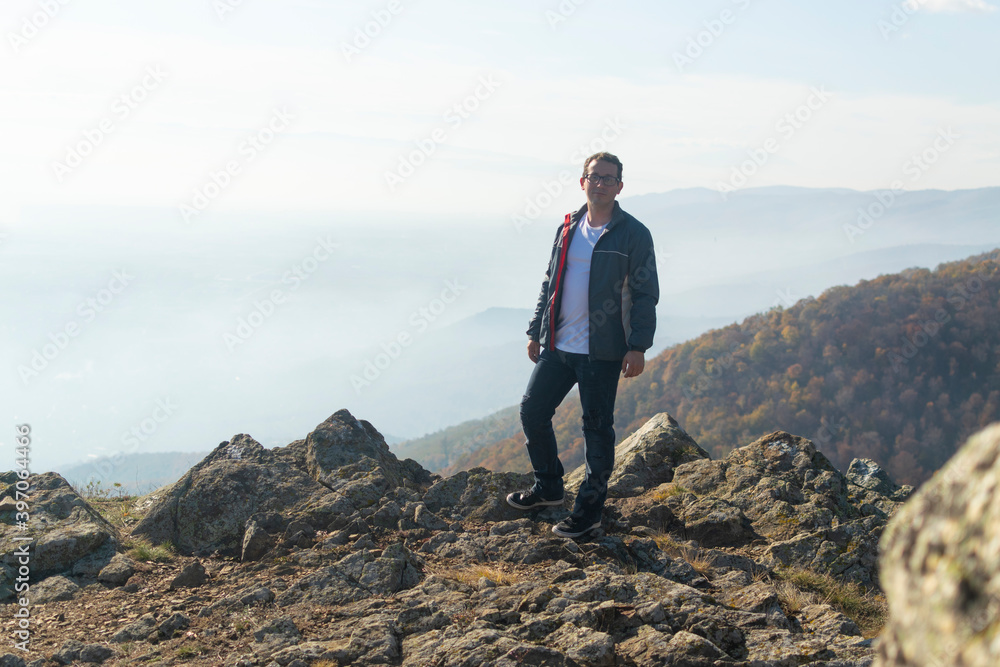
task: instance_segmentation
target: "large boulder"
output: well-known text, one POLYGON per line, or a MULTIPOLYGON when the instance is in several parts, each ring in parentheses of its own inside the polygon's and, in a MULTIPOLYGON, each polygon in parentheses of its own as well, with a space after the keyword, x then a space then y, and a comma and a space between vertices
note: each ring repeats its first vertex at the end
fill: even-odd
POLYGON ((239 554, 247 520, 257 513, 280 512, 311 502, 318 503, 329 491, 305 472, 261 445, 248 435, 242 434, 220 445, 174 484, 157 493, 157 499, 132 534, 158 544, 170 541, 181 553, 209 554, 216 551, 226 554, 239 554))
MULTIPOLYGON (((608 484, 608 494, 611 498, 636 496, 663 483, 672 481, 674 470, 681 464, 700 459, 709 459, 709 454, 704 450, 681 428, 673 417, 666 413, 658 413, 616 447, 614 468, 608 484)), ((580 466, 566 477, 567 489, 577 489, 586 476, 586 466, 580 466)))
POLYGON ((51 472, 32 475, 30 479, 31 487, 28 492, 29 519, 24 530, 19 526, 17 512, 17 473, 7 472, 0 476, 0 555, 0 600, 9 598, 13 592, 13 585, 19 566, 19 552, 26 548, 30 553, 31 585, 51 575, 70 572, 83 561, 107 564, 116 553, 119 541, 116 529, 94 509, 57 473, 51 472))
POLYGON ((903 494, 874 464, 853 464, 855 484, 841 474, 810 440, 779 431, 767 435, 719 460, 700 459, 679 465, 674 471, 673 484, 681 493, 669 501, 675 514, 685 519, 691 537, 729 532, 725 540, 737 544, 759 536, 767 539, 760 556, 764 564, 773 567, 801 567, 837 576, 870 587, 877 586, 877 542, 886 519, 900 504, 893 494, 903 494), (863 513, 860 502, 877 503, 880 508, 863 513), (717 528, 711 524, 702 525, 713 516, 718 517, 717 528), (708 516, 699 506, 711 507, 713 514, 708 516))
POLYGON ((889 523, 882 541, 882 581, 889 604, 890 617, 879 645, 879 664, 883 667, 961 665, 968 667, 991 667, 1000 663, 1000 478, 1000 422, 972 436, 961 450, 914 495, 889 523))
POLYGON ((400 487, 427 488, 431 475, 412 460, 399 461, 389 450, 382 436, 367 422, 355 418, 346 410, 339 410, 306 437, 281 448, 266 449, 248 435, 240 434, 219 446, 172 485, 159 492, 149 511, 132 533, 156 543, 171 542, 181 553, 199 555, 219 554, 257 558, 272 540, 267 533, 282 533, 294 520, 307 529, 304 533, 322 529, 337 530, 349 524, 360 512, 372 507, 393 490, 400 487), (244 553, 244 542, 249 540, 257 545, 250 556, 244 553))

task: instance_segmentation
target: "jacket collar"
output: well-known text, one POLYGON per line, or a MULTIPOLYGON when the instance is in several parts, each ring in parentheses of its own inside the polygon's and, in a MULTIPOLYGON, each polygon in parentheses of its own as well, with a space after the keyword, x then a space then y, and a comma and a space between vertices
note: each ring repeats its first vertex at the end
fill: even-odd
MULTIPOLYGON (((615 200, 611 219, 607 224, 606 230, 609 230, 616 226, 624 216, 624 212, 622 210, 618 201, 615 200)), ((571 218, 574 225, 579 223, 583 216, 587 211, 588 205, 584 204, 579 210, 572 214, 571 218)))

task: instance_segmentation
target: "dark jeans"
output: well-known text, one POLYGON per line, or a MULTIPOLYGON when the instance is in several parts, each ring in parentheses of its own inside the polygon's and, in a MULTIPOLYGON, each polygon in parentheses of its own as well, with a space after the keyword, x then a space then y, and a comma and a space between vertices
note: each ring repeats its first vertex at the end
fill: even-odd
POLYGON ((552 498, 563 494, 563 469, 551 420, 555 411, 574 384, 579 384, 585 442, 586 476, 576 496, 574 515, 589 520, 599 520, 607 495, 607 486, 614 464, 615 433, 613 427, 613 413, 621 367, 621 361, 590 360, 588 355, 545 349, 541 353, 530 378, 520 406, 520 416, 528 453, 533 468, 536 486, 544 496, 552 498))

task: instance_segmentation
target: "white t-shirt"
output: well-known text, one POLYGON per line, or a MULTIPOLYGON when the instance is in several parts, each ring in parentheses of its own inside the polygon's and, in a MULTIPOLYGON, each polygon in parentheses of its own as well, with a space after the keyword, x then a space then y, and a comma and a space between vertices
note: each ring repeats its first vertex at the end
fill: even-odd
POLYGON ((555 331, 555 348, 566 352, 584 354, 589 354, 589 280, 591 260, 595 244, 605 229, 606 224, 599 227, 593 227, 588 224, 588 216, 585 212, 578 224, 570 243, 566 259, 567 263, 557 325, 555 331))

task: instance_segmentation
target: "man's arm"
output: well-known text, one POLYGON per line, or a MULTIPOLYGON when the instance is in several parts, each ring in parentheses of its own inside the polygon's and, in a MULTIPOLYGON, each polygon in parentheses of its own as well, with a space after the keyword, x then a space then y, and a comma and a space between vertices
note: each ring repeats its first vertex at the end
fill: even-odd
MULTIPOLYGON (((629 320, 631 330, 628 338, 629 354, 636 352, 642 354, 652 346, 656 325, 656 306, 659 296, 658 278, 652 238, 646 227, 641 227, 641 233, 635 235, 635 242, 630 252, 630 258, 634 258, 635 262, 630 262, 628 284, 631 300, 629 320)), ((643 369, 640 365, 636 375, 643 369)))
POLYGON ((540 332, 544 311, 548 303, 549 288, 552 266, 558 247, 558 240, 562 230, 561 226, 557 230, 556 235, 541 287, 535 310, 526 332, 529 338, 528 353, 531 360, 536 363, 540 350, 540 332), (532 343, 535 344, 533 353, 532 343))

